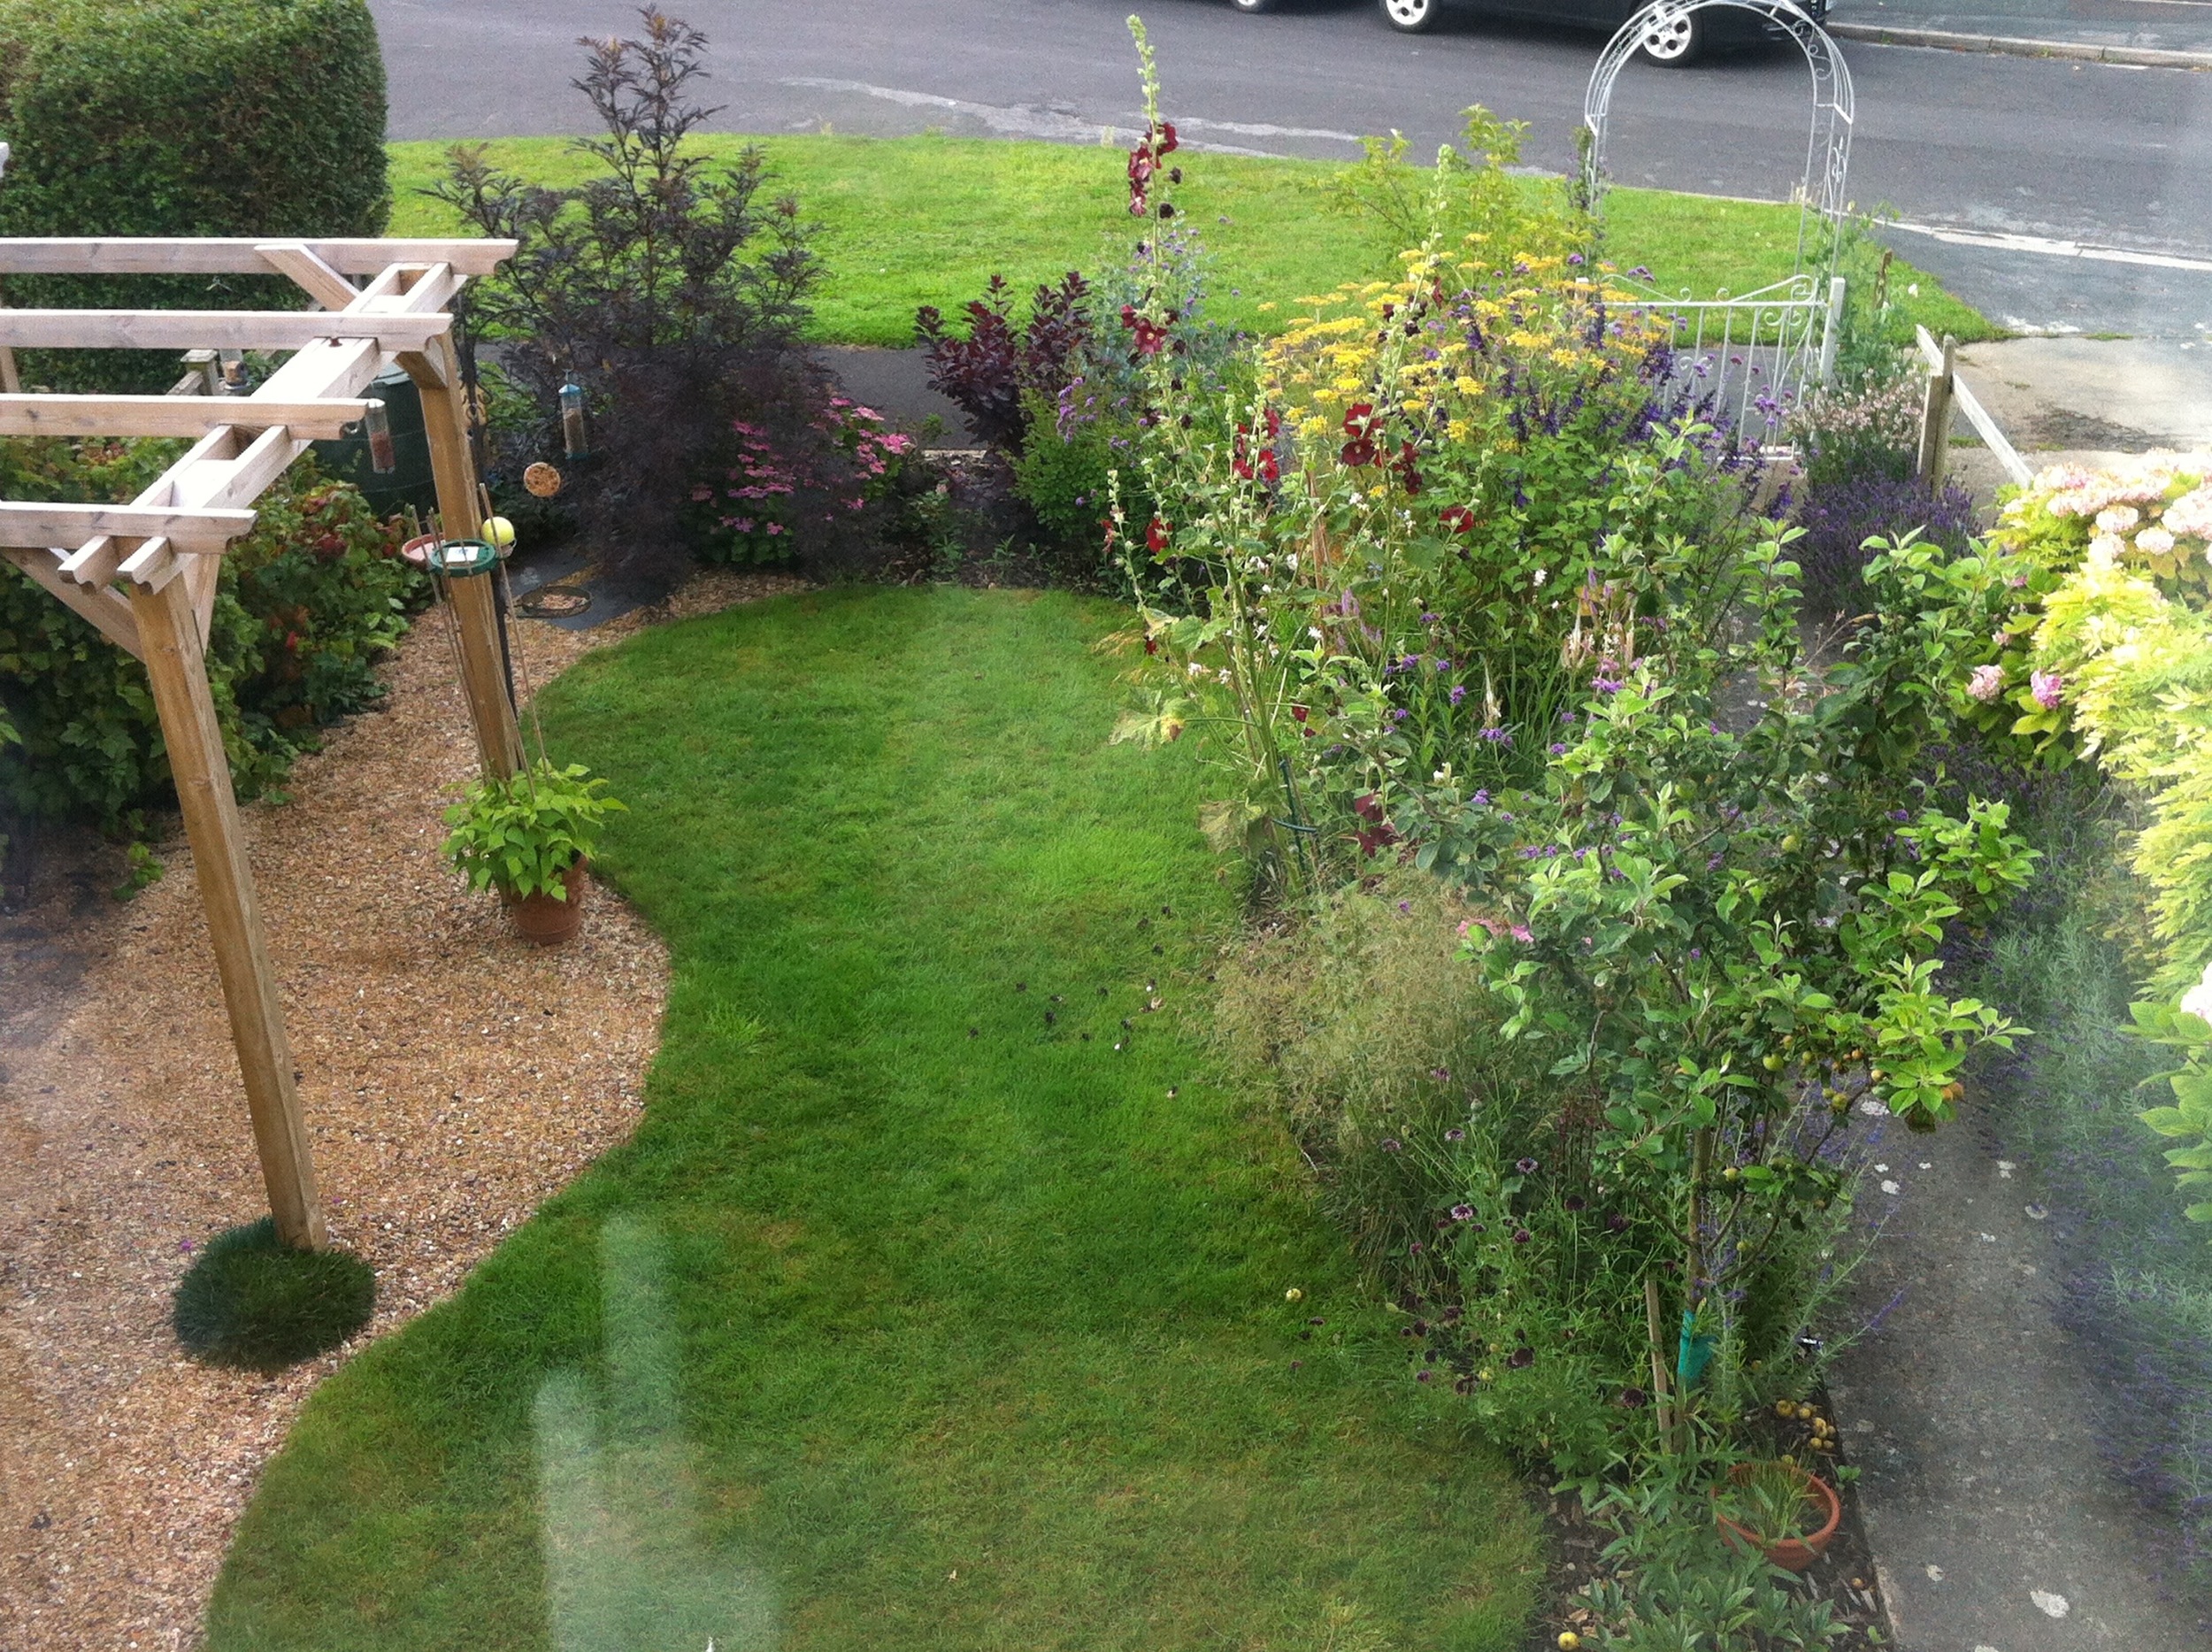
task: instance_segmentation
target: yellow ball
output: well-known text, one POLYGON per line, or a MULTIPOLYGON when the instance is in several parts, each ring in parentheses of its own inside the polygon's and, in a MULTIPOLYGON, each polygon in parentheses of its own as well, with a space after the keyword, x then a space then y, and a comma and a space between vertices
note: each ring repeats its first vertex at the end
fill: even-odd
POLYGON ((1286 1290, 1285 1298, 1287 1302, 1295 1302, 1302 1300, 1303 1294, 1301 1288, 1293 1287, 1286 1290))
POLYGON ((502 551, 511 549, 515 541, 515 533, 511 521, 503 517, 494 516, 484 521, 481 535, 485 542, 502 551))
POLYGON ((1563 1652, 1575 1652, 1582 1645, 1579 1637, 1574 1631, 1563 1631, 1557 1636, 1557 1644, 1563 1652))

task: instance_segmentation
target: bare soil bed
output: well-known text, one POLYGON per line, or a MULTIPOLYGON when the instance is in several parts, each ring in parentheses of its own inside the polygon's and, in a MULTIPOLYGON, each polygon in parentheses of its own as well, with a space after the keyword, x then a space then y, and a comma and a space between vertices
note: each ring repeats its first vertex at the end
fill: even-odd
MULTIPOLYGON (((603 888, 588 895, 586 934, 568 947, 541 953, 514 939, 495 898, 468 894, 437 857, 444 788, 472 774, 475 753, 442 626, 432 613, 393 658, 385 708, 340 730, 294 771, 290 803, 250 807, 245 816, 334 1240, 368 1259, 379 1279, 374 1322, 348 1347, 271 1379, 202 1365, 182 1357, 169 1327, 170 1294, 200 1242, 267 1210, 187 848, 162 845, 167 876, 126 906, 88 897, 85 869, 63 855, 19 914, 0 919, 0 1647, 191 1648, 234 1521, 307 1394, 357 1348, 449 1295, 511 1227, 633 1128, 665 995, 665 951, 626 904, 603 888)), ((703 574, 667 603, 580 634, 518 619, 514 640, 533 682, 646 624, 772 595, 795 580, 703 574)))

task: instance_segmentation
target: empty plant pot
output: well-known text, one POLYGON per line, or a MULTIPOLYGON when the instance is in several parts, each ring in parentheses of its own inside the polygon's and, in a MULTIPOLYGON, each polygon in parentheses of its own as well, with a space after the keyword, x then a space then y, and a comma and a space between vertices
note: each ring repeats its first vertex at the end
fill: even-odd
MULTIPOLYGON (((1808 1520, 1819 1519, 1818 1528, 1778 1540, 1767 1539, 1735 1519, 1718 1506, 1718 1488, 1715 1488, 1715 1518, 1724 1540, 1740 1548, 1756 1548, 1772 1564, 1793 1572, 1801 1572, 1824 1551, 1840 1525, 1840 1500, 1835 1489, 1817 1476, 1793 1464, 1785 1465, 1801 1482, 1809 1509, 1808 1520)), ((1739 1487, 1747 1486, 1760 1464, 1739 1464, 1730 1471, 1731 1482, 1739 1487)))
POLYGON ((580 860, 569 866, 564 873, 565 900, 541 892, 512 901, 511 907, 517 929, 525 939, 540 947, 564 944, 578 933, 582 920, 581 900, 585 884, 585 864, 580 860))

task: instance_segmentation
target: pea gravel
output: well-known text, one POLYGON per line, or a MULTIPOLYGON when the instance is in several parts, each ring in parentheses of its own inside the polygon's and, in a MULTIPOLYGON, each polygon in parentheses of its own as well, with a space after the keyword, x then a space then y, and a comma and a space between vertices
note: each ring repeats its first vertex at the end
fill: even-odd
MULTIPOLYGON (((334 1240, 370 1261, 378 1276, 377 1311, 369 1329, 338 1350, 270 1378, 184 1359, 169 1328, 171 1293, 200 1242, 266 1210, 188 850, 180 839, 160 848, 167 876, 125 906, 50 877, 27 911, 0 921, 0 1648, 192 1648, 234 1521, 307 1394, 351 1354, 449 1294, 511 1227, 633 1128, 665 995, 666 953, 626 903, 595 887, 579 941, 543 952, 513 939, 495 897, 470 895, 437 858, 444 787, 472 773, 474 750, 440 616, 430 614, 392 658, 384 708, 341 729, 295 770, 290 801, 244 811, 334 1240)), ((580 655, 649 624, 778 593, 795 580, 703 573, 667 603, 580 634, 518 619, 514 635, 531 680, 543 682, 580 655)))

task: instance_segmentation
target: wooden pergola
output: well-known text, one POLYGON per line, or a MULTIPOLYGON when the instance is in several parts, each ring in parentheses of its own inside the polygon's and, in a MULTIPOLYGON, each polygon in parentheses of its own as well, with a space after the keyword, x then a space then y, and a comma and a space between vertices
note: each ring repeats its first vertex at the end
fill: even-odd
MULTIPOLYGON (((316 439, 334 437, 371 413, 364 391, 395 362, 420 389, 442 533, 456 540, 478 535, 483 523, 449 305, 469 279, 489 274, 516 250, 509 240, 0 239, 0 274, 275 274, 290 278, 319 307, 310 311, 0 311, 0 435, 192 437, 195 445, 128 505, 0 502, 0 554, 146 665, 194 858, 273 1215, 287 1245, 321 1249, 327 1238, 280 998, 259 913, 204 661, 224 551, 255 523, 254 503, 316 439), (288 350, 291 356, 251 395, 81 396, 21 393, 12 352, 19 348, 288 350)), ((465 687, 485 772, 503 779, 521 767, 522 747, 503 659, 489 580, 467 577, 446 588, 459 621, 465 687)))

